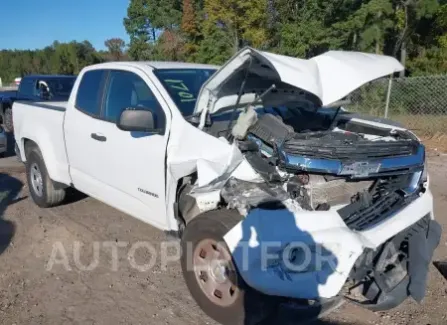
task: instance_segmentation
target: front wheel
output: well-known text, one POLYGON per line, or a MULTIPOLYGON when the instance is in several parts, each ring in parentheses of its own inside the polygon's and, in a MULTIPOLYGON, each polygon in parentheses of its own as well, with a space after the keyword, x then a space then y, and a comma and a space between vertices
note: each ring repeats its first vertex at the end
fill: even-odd
POLYGON ((55 188, 53 181, 49 177, 41 152, 36 146, 27 151, 26 170, 28 185, 31 196, 36 204, 40 207, 45 208, 55 206, 62 202, 65 196, 65 189, 61 189, 55 188))
POLYGON ((223 239, 224 235, 243 218, 236 211, 228 210, 217 210, 204 213, 194 219, 187 225, 182 238, 182 255, 181 264, 185 281, 193 297, 204 312, 213 319, 224 325, 233 325, 253 323, 258 323, 271 315, 276 307, 276 299, 258 292, 246 285, 237 270, 232 259, 231 254, 223 239))

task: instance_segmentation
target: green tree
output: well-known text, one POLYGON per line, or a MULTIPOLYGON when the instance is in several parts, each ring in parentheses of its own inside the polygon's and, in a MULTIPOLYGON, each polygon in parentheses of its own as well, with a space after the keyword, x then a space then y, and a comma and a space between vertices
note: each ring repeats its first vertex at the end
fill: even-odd
POLYGON ((446 12, 438 8, 445 8, 445 0, 240 0, 131 0, 124 23, 131 40, 128 54, 135 59, 151 59, 196 61, 221 64, 243 46, 248 45, 261 49, 298 57, 311 57, 331 49, 356 50, 394 55, 408 64, 410 74, 419 74, 437 70, 444 71, 445 53, 447 40, 445 28, 446 12))
POLYGON ((278 52, 287 55, 301 57, 307 57, 312 56, 321 52, 328 48, 328 41, 329 29, 326 24, 328 20, 326 16, 327 8, 331 6, 329 1, 317 0, 299 0, 295 1, 283 0, 278 0, 273 3, 273 8, 270 9, 275 30, 277 30, 276 44, 273 45, 278 52))
MULTIPOLYGON (((439 4, 437 0, 395 0, 396 22, 396 29, 398 36, 394 46, 393 55, 396 56, 400 53, 400 60, 403 65, 405 65, 407 58, 407 54, 408 48, 414 46, 417 41, 414 43, 412 40, 419 25, 423 19, 432 17, 437 11, 439 4)), ((401 72, 402 77, 404 72, 401 72)))
POLYGON ((447 74, 447 3, 438 7, 438 8, 434 15, 421 20, 416 29, 414 35, 408 39, 410 39, 410 44, 409 59, 407 63, 407 66, 412 75, 443 74, 447 74))
POLYGON ((127 16, 124 20, 124 25, 126 30, 130 37, 129 54, 133 59, 141 60, 142 59, 149 59, 157 53, 156 43, 163 30, 167 29, 172 30, 178 29, 181 21, 181 14, 182 12, 180 0, 131 0, 127 10, 127 16))
POLYGON ((391 0, 370 0, 362 3, 359 8, 351 7, 354 10, 345 21, 338 21, 333 24, 334 32, 332 36, 335 40, 335 42, 341 49, 346 47, 351 49, 378 53, 384 53, 385 44, 388 34, 394 25, 393 19, 394 17, 394 12, 391 0))
POLYGON ((267 25, 268 21, 267 8, 267 0, 253 0, 249 1, 239 0, 230 0, 223 2, 216 0, 204 0, 204 18, 201 26, 203 37, 199 50, 199 60, 204 62, 221 63, 245 45, 249 45, 259 48, 266 48, 268 37, 267 25))
POLYGON ((196 14, 196 10, 194 4, 192 0, 183 0, 183 10, 181 24, 181 31, 184 37, 184 47, 183 51, 186 59, 193 62, 196 58, 199 47, 200 36, 198 23, 198 19, 196 14))
POLYGON ((34 73, 43 74, 78 74, 83 67, 103 61, 101 56, 88 41, 78 42, 62 43, 55 41, 52 45, 44 48, 32 51, 30 50, 4 50, 0 51, 0 76, 4 84, 12 83, 14 78, 34 73))
POLYGON ((108 50, 108 56, 111 60, 118 61, 123 60, 125 57, 125 41, 119 38, 112 38, 107 40, 106 40, 104 44, 108 50))

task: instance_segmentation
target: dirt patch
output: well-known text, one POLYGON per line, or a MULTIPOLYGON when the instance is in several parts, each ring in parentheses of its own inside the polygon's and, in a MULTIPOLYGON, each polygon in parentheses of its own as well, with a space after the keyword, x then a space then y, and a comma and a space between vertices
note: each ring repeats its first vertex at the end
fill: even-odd
MULTIPOLYGON (((184 283, 178 261, 166 263, 158 258, 154 259, 154 267, 144 270, 136 268, 151 260, 152 255, 142 247, 131 252, 131 247, 138 242, 150 243, 157 251, 161 249, 160 243, 167 238, 163 233, 91 198, 84 198, 53 209, 39 209, 28 196, 24 173, 0 174, 0 197, 7 197, 9 204, 2 212, 1 221, 14 225, 14 235, 0 257, 0 319, 2 324, 148 324, 216 324, 202 313, 190 296, 184 283), (2 194, 11 182, 16 185, 14 194, 2 194), (103 243, 122 245, 114 257, 109 246, 103 243), (49 261, 56 251, 58 262, 50 265, 49 261), (99 264, 91 266, 94 254, 98 254, 99 264)), ((347 303, 336 312, 324 318, 319 324, 363 324, 427 324, 436 325, 447 324, 447 283, 433 266, 430 271, 427 296, 421 305, 409 300, 393 311, 386 313, 373 313, 347 303)), ((430 158, 429 163, 432 190, 436 201, 435 212, 443 227, 447 227, 447 172, 447 157, 436 156, 430 158)), ((444 232, 441 244, 435 253, 435 260, 447 260, 447 238, 444 232)))

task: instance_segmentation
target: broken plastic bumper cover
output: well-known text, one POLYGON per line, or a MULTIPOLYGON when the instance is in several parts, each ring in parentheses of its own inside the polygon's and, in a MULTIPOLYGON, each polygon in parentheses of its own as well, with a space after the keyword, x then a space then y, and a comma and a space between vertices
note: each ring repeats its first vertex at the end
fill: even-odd
MULTIPOLYGON (((236 266, 247 284, 259 291, 269 295, 303 299, 331 298, 340 294, 347 280, 351 278, 351 273, 359 257, 367 250, 377 251, 386 243, 415 225, 425 216, 433 213, 433 198, 429 190, 395 213, 390 217, 363 231, 355 231, 349 228, 335 209, 324 211, 306 211, 289 204, 290 200, 284 201, 285 207, 270 209, 269 206, 251 209, 244 219, 225 235, 224 239, 232 253, 236 266), (295 244, 304 245, 307 256, 289 249, 295 244), (289 261, 300 266, 299 270, 289 268, 283 261, 289 261), (265 250, 270 243, 275 244, 270 252, 265 250), (315 268, 314 260, 323 262, 315 268), (304 259, 309 263, 301 263, 304 259), (279 261, 277 255, 282 256, 279 261), (268 261, 264 260, 267 255, 268 261)), ((409 252, 413 264, 419 263, 428 264, 439 235, 428 235, 426 253, 409 252)), ((409 274, 423 274, 423 272, 408 268, 409 274)), ((434 234, 437 226, 430 225, 430 229, 434 234)), ((414 281, 423 277, 414 276, 414 281)), ((413 283, 413 290, 417 285, 413 283)), ((433 225, 438 223, 430 221, 433 225)))
POLYGON ((421 172, 413 174, 416 176, 406 174, 389 177, 385 179, 379 178, 368 191, 360 192, 352 199, 352 203, 345 206, 338 210, 339 215, 350 229, 360 231, 367 229, 388 218, 418 198, 421 190, 423 190, 423 184, 420 183, 421 177, 421 172))
POLYGON ((367 299, 361 302, 351 298, 348 299, 365 307, 375 311, 391 309, 399 305, 410 296, 420 303, 425 295, 428 270, 435 248, 439 245, 441 234, 441 226, 428 215, 416 223, 401 232, 374 251, 368 249, 360 256, 351 272, 350 278, 357 282, 356 289, 367 299))

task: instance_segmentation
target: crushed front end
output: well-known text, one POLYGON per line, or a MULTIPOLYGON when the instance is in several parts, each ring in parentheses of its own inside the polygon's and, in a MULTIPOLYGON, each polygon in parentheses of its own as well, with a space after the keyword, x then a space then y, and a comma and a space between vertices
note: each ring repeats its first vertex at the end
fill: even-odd
POLYGON ((424 295, 428 267, 434 250, 439 242, 441 230, 433 215, 433 199, 428 187, 424 147, 410 132, 383 125, 368 125, 366 121, 354 122, 340 116, 336 126, 330 130, 306 131, 298 132, 281 118, 272 114, 264 114, 248 129, 246 137, 237 141, 246 162, 261 176, 256 182, 237 179, 237 170, 222 188, 221 195, 230 208, 236 208, 246 215, 245 219, 224 237, 231 250, 242 276, 249 285, 266 294, 305 299, 317 299, 343 296, 372 310, 383 310, 397 306, 410 295, 420 302, 424 295), (298 242, 313 247, 323 247, 314 253, 329 256, 330 264, 310 265, 297 271, 286 266, 294 261, 279 261, 290 254, 289 247, 298 242), (263 269, 265 251, 262 246, 250 247, 250 254, 243 256, 238 247, 241 243, 254 241, 258 243, 276 243, 276 248, 269 252, 282 257, 263 269))
MULTIPOLYGON (((239 272, 246 283, 258 291, 272 296, 321 301, 343 296, 371 309, 380 310, 395 307, 410 295, 419 301, 424 297, 427 269, 440 238, 440 226, 434 219, 433 204, 425 162, 425 148, 413 133, 388 121, 360 118, 343 110, 341 106, 326 106, 342 98, 364 83, 403 69, 395 59, 366 54, 330 53, 311 62, 246 49, 237 55, 212 77, 203 88, 194 115, 188 121, 197 128, 181 134, 183 140, 190 134, 199 140, 207 150, 185 141, 170 161, 171 174, 177 173, 172 166, 188 166, 189 178, 182 180, 182 191, 177 194, 179 214, 186 223, 201 213, 215 209, 237 209, 244 219, 223 236, 239 272), (350 73, 345 79, 341 72, 346 65, 350 73)), ((181 177, 188 174, 182 170, 181 177)))

